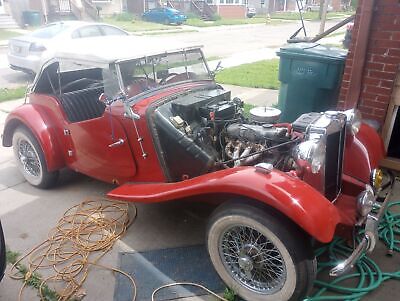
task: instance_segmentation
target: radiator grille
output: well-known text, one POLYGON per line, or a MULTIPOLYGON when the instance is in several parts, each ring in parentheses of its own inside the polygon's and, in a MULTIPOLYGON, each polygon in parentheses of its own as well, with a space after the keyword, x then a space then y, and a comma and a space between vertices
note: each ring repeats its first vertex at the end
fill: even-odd
POLYGON ((332 133, 328 134, 326 142, 326 151, 325 174, 325 188, 324 186, 325 196, 330 200, 334 200, 341 189, 342 181, 342 175, 343 157, 345 138, 345 127, 344 123, 340 130, 332 133))

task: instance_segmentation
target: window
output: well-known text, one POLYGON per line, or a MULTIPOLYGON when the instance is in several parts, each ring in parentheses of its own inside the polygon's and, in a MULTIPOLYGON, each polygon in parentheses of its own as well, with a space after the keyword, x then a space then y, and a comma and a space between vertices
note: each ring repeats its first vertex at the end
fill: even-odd
POLYGON ((121 62, 119 65, 122 78, 128 97, 131 97, 145 91, 150 91, 162 85, 192 80, 210 79, 208 70, 205 63, 202 55, 199 50, 195 49, 184 52, 165 53, 144 58, 121 62))
POLYGON ((43 28, 37 30, 30 35, 33 37, 35 37, 45 39, 50 39, 54 37, 68 28, 70 26, 63 23, 54 23, 56 24, 51 24, 46 26, 43 28))
POLYGON ((72 35, 72 38, 81 38, 92 37, 101 36, 102 34, 99 27, 97 26, 87 26, 77 30, 77 34, 75 31, 72 35))
POLYGON ((103 25, 101 26, 100 27, 103 34, 104 35, 127 35, 129 34, 124 31, 123 31, 118 28, 110 26, 103 25))

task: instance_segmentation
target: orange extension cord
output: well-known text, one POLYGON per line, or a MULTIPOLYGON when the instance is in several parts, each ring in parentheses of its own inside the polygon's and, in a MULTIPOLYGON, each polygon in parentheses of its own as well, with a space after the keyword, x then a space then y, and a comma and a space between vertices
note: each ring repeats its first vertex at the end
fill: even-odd
MULTIPOLYGON (((13 279, 24 280, 23 284, 19 291, 18 300, 21 301, 28 280, 35 272, 43 272, 45 276, 40 284, 39 291, 41 300, 46 300, 42 291, 46 287, 56 290, 59 301, 65 301, 80 295, 82 291, 82 287, 89 274, 89 266, 95 266, 125 275, 132 283, 132 301, 136 300, 137 287, 134 278, 125 272, 115 268, 102 265, 99 261, 113 246, 118 239, 123 235, 136 218, 137 210, 135 206, 129 206, 128 203, 110 201, 103 199, 87 200, 67 210, 54 228, 50 231, 47 239, 35 247, 12 265, 9 276, 13 279), (28 271, 25 275, 21 275, 19 268, 22 262, 26 262, 28 271)), ((156 293, 163 289, 174 286, 196 286, 206 291, 222 301, 228 301, 201 285, 193 283, 172 283, 157 288, 153 293, 151 299, 154 301, 156 293)))

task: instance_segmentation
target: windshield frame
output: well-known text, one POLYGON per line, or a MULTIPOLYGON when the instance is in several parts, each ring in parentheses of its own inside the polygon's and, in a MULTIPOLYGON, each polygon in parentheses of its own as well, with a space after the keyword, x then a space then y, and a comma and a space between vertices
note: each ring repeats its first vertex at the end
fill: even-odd
MULTIPOLYGON (((122 73, 120 68, 121 64, 137 60, 143 59, 147 60, 148 57, 154 57, 160 55, 172 55, 181 53, 186 55, 186 51, 187 52, 197 51, 200 55, 204 64, 204 66, 209 77, 208 79, 200 79, 203 80, 213 80, 212 72, 210 70, 207 61, 201 48, 197 46, 198 47, 190 47, 182 49, 179 49, 171 51, 167 51, 160 53, 150 54, 146 56, 126 59, 118 60, 115 63, 115 69, 117 74, 119 85, 121 92, 125 94, 125 87, 122 73)), ((160 87, 165 87, 179 84, 184 82, 199 81, 199 79, 187 79, 187 80, 162 86, 160 87)), ((134 96, 128 98, 134 98, 139 95, 157 90, 158 89, 151 89, 138 94, 134 96)))

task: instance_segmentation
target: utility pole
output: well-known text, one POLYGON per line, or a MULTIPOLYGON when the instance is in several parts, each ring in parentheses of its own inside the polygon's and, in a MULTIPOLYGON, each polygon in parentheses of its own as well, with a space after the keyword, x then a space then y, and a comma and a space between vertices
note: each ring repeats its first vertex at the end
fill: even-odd
POLYGON ((319 34, 323 33, 325 29, 325 25, 327 16, 327 13, 329 1, 327 0, 325 0, 322 11, 320 27, 319 32, 319 34))
POLYGON ((325 0, 320 0, 319 14, 318 15, 319 20, 320 20, 322 19, 323 9, 325 2, 325 0))

